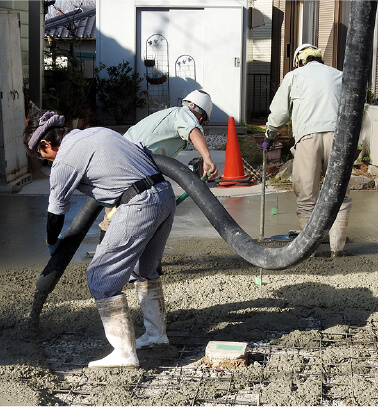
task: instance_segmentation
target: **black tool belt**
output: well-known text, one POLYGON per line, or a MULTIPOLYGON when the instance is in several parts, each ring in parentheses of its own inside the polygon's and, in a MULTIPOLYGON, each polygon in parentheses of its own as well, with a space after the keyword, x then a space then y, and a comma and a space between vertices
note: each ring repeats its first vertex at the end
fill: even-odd
POLYGON ((165 181, 164 177, 161 172, 154 174, 138 181, 133 184, 125 191, 123 193, 117 203, 117 206, 128 203, 132 198, 150 188, 156 184, 165 181))

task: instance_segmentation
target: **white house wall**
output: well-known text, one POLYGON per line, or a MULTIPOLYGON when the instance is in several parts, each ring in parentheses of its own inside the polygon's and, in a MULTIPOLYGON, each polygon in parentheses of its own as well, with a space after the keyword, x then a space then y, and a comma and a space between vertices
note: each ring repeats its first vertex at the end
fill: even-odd
MULTIPOLYGON (((97 39, 96 43, 97 62, 103 62, 108 66, 117 64, 123 61, 128 61, 139 70, 142 59, 141 45, 146 38, 138 38, 139 31, 137 13, 143 10, 152 12, 154 8, 170 10, 172 16, 187 9, 188 13, 189 24, 180 18, 181 27, 175 25, 175 20, 171 17, 169 29, 162 24, 158 33, 169 35, 168 41, 169 47, 170 78, 174 73, 174 64, 180 53, 194 53, 199 63, 197 74, 198 88, 203 88, 211 93, 215 106, 213 119, 217 122, 226 123, 229 116, 234 116, 236 121, 244 120, 242 107, 243 101, 242 82, 245 66, 245 17, 248 4, 248 0, 209 0, 175 1, 169 0, 164 2, 152 0, 115 0, 110 2, 106 0, 97 0, 97 39), (204 14, 201 16, 202 28, 199 21, 195 24, 198 32, 190 28, 193 22, 193 15, 190 11, 202 10, 204 14), (202 49, 196 49, 197 41, 201 44, 202 49)), ((182 96, 172 92, 171 105, 177 105, 177 99, 182 96)), ((181 94, 186 90, 180 89, 181 94)))
POLYGON ((136 43, 136 10, 135 1, 131 0, 96 0, 96 55, 97 63, 103 62, 108 66, 116 65, 124 60, 130 62, 133 67, 135 63, 136 43))
POLYGON ((205 20, 208 28, 205 28, 204 37, 205 41, 204 58, 204 80, 203 85, 211 93, 214 103, 214 114, 212 120, 216 122, 225 123, 228 121, 228 117, 232 115, 238 123, 243 118, 241 114, 242 100, 242 95, 243 55, 243 11, 240 7, 227 9, 219 8, 209 9, 205 10, 205 20))

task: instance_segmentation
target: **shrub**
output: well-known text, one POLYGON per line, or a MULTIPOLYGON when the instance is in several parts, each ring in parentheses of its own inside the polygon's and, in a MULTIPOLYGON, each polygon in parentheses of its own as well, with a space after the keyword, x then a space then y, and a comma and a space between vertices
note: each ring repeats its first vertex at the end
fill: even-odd
POLYGON ((144 94, 142 93, 140 84, 143 80, 138 73, 134 72, 127 60, 115 66, 106 67, 102 62, 96 71, 97 87, 97 94, 98 98, 101 103, 103 111, 110 113, 113 117, 117 125, 125 124, 135 113, 137 108, 143 108, 146 104, 146 99, 144 94), (104 68, 107 73, 107 77, 101 77, 100 73, 104 68))

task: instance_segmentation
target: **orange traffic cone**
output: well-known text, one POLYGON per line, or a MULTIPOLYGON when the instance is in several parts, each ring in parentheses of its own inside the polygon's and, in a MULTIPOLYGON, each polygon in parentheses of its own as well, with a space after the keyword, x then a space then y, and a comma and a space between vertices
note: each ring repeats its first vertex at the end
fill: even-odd
POLYGON ((235 122, 233 117, 229 117, 228 124, 228 128, 226 149, 225 162, 224 175, 220 177, 219 182, 217 186, 230 186, 241 183, 245 186, 249 186, 250 184, 251 177, 245 174, 236 131, 235 122))

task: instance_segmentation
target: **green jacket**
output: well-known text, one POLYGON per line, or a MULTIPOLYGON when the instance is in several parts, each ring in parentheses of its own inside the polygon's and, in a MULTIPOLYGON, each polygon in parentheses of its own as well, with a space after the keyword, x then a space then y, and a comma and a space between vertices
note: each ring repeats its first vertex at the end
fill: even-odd
POLYGON ((136 144, 141 143, 154 153, 171 157, 175 157, 186 145, 189 140, 189 135, 194 128, 198 128, 203 134, 203 129, 198 120, 188 107, 172 107, 154 113, 148 116, 129 129, 124 135, 129 140, 136 144))
POLYGON ((270 106, 270 114, 267 121, 266 127, 270 138, 274 139, 278 131, 291 119, 294 139, 297 144, 303 136, 313 133, 335 131, 336 125, 338 107, 340 99, 342 82, 342 72, 336 69, 315 61, 313 61, 288 73, 284 78, 281 85, 277 91, 270 106))

